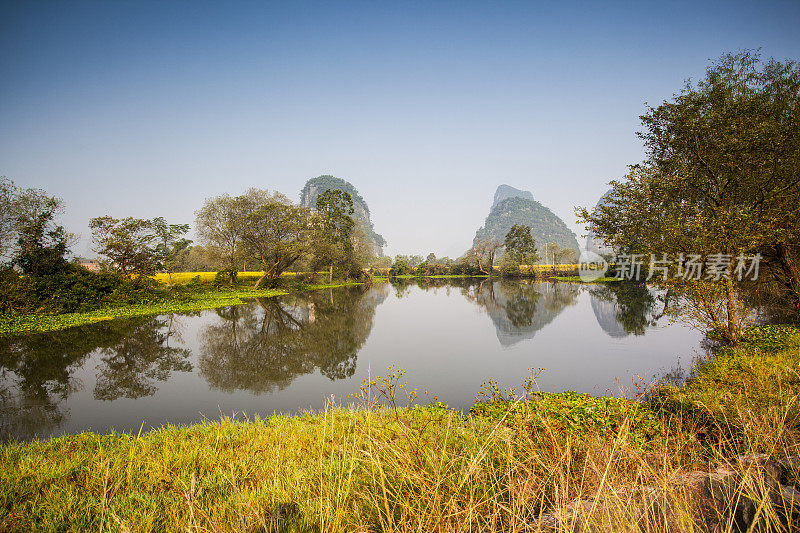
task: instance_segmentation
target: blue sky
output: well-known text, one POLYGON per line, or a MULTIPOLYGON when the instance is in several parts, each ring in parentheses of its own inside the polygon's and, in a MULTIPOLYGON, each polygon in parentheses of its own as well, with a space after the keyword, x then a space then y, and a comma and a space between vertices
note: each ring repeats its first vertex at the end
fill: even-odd
POLYGON ((656 104, 679 90, 685 79, 701 77, 710 59, 745 48, 760 48, 766 57, 800 59, 800 2, 320 2, 25 2, 0 2, 0 173, 27 187, 39 187, 66 200, 65 226, 84 237, 75 252, 88 253, 88 219, 94 216, 164 216, 173 223, 191 223, 204 198, 253 186, 281 191, 296 200, 306 179, 328 173, 352 181, 370 205, 376 229, 388 240, 387 251, 457 256, 465 250, 488 212, 494 190, 501 182, 530 191, 581 235, 573 213, 574 205, 593 205, 612 180, 644 156, 636 131, 646 102, 656 104))

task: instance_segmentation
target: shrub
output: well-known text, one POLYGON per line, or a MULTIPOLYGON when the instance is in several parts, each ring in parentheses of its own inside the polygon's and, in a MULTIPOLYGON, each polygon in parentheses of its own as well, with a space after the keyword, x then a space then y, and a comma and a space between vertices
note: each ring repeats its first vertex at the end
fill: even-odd
POLYGON ((237 281, 238 275, 238 271, 234 268, 227 268, 217 272, 214 278, 214 286, 220 286, 226 284, 234 285, 237 281))
POLYGON ((196 275, 187 282, 186 286, 189 291, 194 292, 198 292, 203 290, 203 284, 200 275, 196 275))

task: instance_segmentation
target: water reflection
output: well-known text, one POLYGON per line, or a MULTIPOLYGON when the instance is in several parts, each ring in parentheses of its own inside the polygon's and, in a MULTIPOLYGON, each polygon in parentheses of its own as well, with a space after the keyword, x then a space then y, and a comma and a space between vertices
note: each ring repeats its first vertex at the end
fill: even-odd
POLYGON ((137 431, 145 420, 150 428, 165 423, 188 423, 221 412, 287 412, 308 406, 317 407, 330 393, 341 399, 357 389, 369 369, 379 373, 394 363, 408 370, 410 380, 440 395, 457 408, 468 408, 481 382, 494 377, 514 384, 531 366, 547 367, 551 390, 573 389, 597 393, 628 371, 674 367, 677 352, 698 344, 693 335, 653 327, 661 318, 670 296, 652 292, 645 285, 623 283, 592 287, 566 283, 532 283, 525 280, 451 279, 431 278, 311 292, 253 301, 249 304, 185 315, 170 315, 109 321, 50 333, 0 339, 0 439, 27 439, 63 432, 121 430, 137 431))
POLYGON ((153 395, 158 389, 157 383, 166 381, 172 372, 192 372, 192 365, 189 360, 192 351, 186 348, 170 346, 170 340, 174 344, 183 342, 180 330, 180 322, 173 314, 148 320, 133 327, 110 346, 101 348, 101 363, 98 370, 94 392, 95 399, 108 401, 123 398, 133 399, 153 395))
POLYGON ((591 306, 599 325, 607 335, 613 338, 621 338, 631 335, 640 336, 645 334, 647 328, 655 326, 660 318, 664 316, 664 311, 669 303, 670 293, 657 297, 654 292, 643 283, 618 282, 594 286, 589 289, 591 296, 591 306), (661 300, 661 307, 657 304, 661 300))
POLYGON ((110 321, 53 332, 0 339, 0 439, 27 439, 33 435, 45 433, 63 423, 70 413, 61 406, 69 397, 83 388, 83 383, 73 375, 85 365, 88 357, 98 351, 101 355, 94 395, 96 400, 111 400, 121 397, 136 398, 151 394, 156 390, 155 381, 167 381, 171 371, 192 371, 192 366, 187 360, 190 354, 188 350, 169 347, 169 339, 177 334, 177 318, 170 315, 158 317, 144 317, 110 321))
POLYGON ((202 330, 199 362, 200 372, 212 387, 223 391, 246 390, 258 394, 285 389, 296 377, 319 370, 322 374, 332 380, 348 378, 355 372, 357 354, 369 335, 376 306, 386 298, 389 288, 385 285, 377 285, 370 289, 356 287, 312 292, 283 298, 259 299, 256 304, 233 307, 218 313, 221 320, 207 326, 202 330))
POLYGON ((524 340, 533 338, 535 334, 549 324, 567 307, 575 304, 581 287, 573 284, 557 283, 533 283, 509 280, 491 281, 487 280, 465 291, 465 296, 484 309, 491 319, 495 327, 498 340, 503 347, 510 347, 524 340))

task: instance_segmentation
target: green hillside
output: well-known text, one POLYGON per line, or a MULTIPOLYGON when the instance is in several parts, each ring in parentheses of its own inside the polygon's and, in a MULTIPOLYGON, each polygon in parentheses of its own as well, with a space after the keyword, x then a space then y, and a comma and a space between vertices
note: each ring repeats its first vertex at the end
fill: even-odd
POLYGON ((330 175, 322 175, 308 180, 301 191, 300 204, 306 207, 315 207, 317 198, 321 194, 330 189, 338 189, 350 194, 354 205, 355 217, 361 224, 365 232, 373 243, 373 252, 377 255, 382 255, 382 248, 385 244, 384 238, 379 234, 375 232, 370 216, 370 211, 366 202, 355 187, 347 181, 330 175))
POLYGON ((528 225, 540 251, 545 243, 554 242, 564 248, 570 248, 578 251, 579 247, 575 236, 562 220, 549 209, 538 202, 529 198, 517 197, 508 197, 495 204, 486 219, 484 225, 477 231, 473 242, 492 238, 502 241, 509 230, 514 224, 528 225))

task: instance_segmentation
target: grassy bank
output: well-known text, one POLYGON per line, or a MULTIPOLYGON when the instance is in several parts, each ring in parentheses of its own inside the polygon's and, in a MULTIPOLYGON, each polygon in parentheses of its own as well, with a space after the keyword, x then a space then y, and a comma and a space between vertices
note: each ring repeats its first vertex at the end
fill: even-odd
MULTIPOLYGON (((118 318, 158 314, 191 312, 243 304, 246 299, 286 295, 291 290, 299 291, 327 289, 360 284, 356 282, 339 282, 315 284, 295 283, 288 288, 255 290, 248 282, 240 281, 238 286, 230 288, 225 286, 217 287, 205 282, 192 291, 164 290, 149 302, 126 305, 118 305, 84 312, 53 314, 0 315, 0 336, 51 331, 118 318)), ((202 274, 212 274, 207 279, 213 280, 213 273, 181 273, 181 275, 173 274, 173 282, 177 285, 183 285, 190 282, 202 274)), ((250 279, 244 275, 245 280, 250 279)))
MULTIPOLYGON (((590 397, 573 393, 536 395, 534 402, 509 401, 510 392, 490 383, 470 416, 437 405, 407 409, 371 406, 368 398, 401 394, 397 377, 366 383, 356 405, 289 417, 222 421, 185 427, 170 427, 137 436, 83 434, 27 444, 11 444, 0 447, 0 530, 223 531, 536 531, 540 514, 578 500, 594 502, 588 516, 603 531, 702 531, 691 521, 696 505, 674 482, 692 470, 719 463, 740 468, 732 458, 741 453, 798 454, 800 338, 794 328, 762 328, 751 333, 742 347, 726 350, 697 366, 693 379, 683 386, 660 385, 648 402, 590 397), (669 502, 671 512, 641 514, 642 505, 669 502)), ((757 508, 768 530, 777 530, 778 503, 762 497, 757 508)), ((798 479, 789 471, 787 483, 798 479)), ((730 522, 720 530, 732 531, 730 522)))
POLYGON ((0 335, 9 335, 58 330, 80 325, 118 318, 158 314, 190 312, 242 304, 246 298, 266 297, 289 294, 284 290, 271 289, 267 290, 254 290, 250 288, 229 290, 216 290, 210 289, 194 294, 183 295, 179 297, 167 296, 151 303, 118 306, 86 312, 51 315, 0 315, 0 335))

